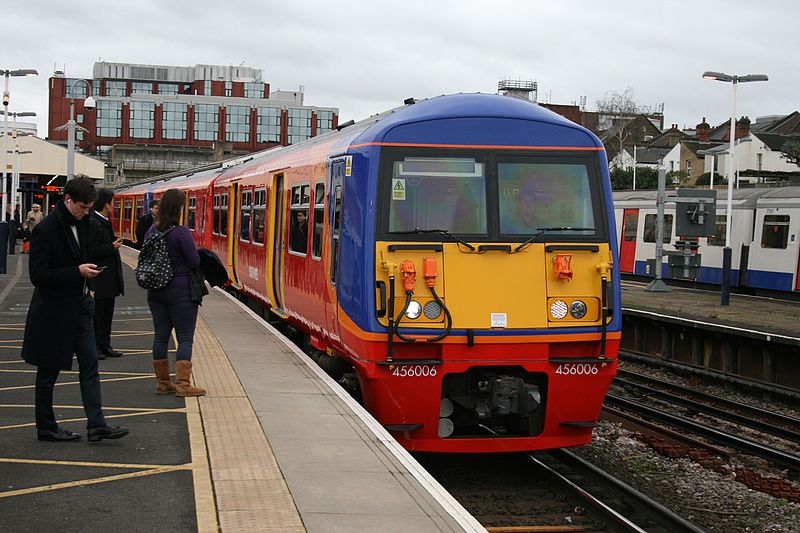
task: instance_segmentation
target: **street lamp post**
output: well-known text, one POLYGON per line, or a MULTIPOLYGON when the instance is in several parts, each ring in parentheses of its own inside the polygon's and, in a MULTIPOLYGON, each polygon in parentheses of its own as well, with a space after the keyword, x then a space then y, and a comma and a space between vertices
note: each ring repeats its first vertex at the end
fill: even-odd
POLYGON ((7 142, 8 132, 8 116, 7 112, 10 101, 9 84, 9 77, 35 76, 39 73, 33 69, 0 69, 0 74, 4 77, 3 104, 4 117, 3 130, 2 163, 2 181, 0 185, 2 192, 2 198, 0 220, 0 274, 5 274, 7 271, 7 265, 6 246, 9 236, 9 223, 5 220, 8 202, 7 185, 7 158, 8 146, 7 142))
MULTIPOLYGON (((36 112, 9 112, 5 110, 0 111, 5 117, 6 121, 9 115, 13 117, 12 137, 14 141, 14 152, 13 169, 11 179, 11 209, 13 214, 14 208, 19 204, 21 213, 22 210, 19 193, 19 181, 20 177, 19 168, 19 154, 24 153, 19 151, 19 141, 18 139, 19 133, 17 129, 17 117, 32 117, 36 116, 36 112)), ((11 256, 15 254, 16 238, 14 234, 14 228, 9 227, 8 232, 8 252, 11 256)))
POLYGON ((88 110, 96 108, 96 101, 91 95, 91 85, 84 79, 74 79, 70 89, 70 118, 67 124, 68 134, 68 154, 67 181, 71 180, 74 176, 75 156, 75 145, 76 129, 77 125, 74 116, 74 88, 79 83, 83 83, 86 88, 86 93, 87 97, 84 101, 84 107, 88 110))
POLYGON ((725 306, 729 305, 732 253, 731 244, 733 183, 735 179, 735 160, 734 156, 736 119, 736 87, 739 82, 768 81, 768 76, 763 74, 753 74, 742 76, 725 74, 720 72, 707 71, 701 76, 705 79, 732 83, 732 109, 730 127, 729 163, 727 172, 728 180, 726 212, 726 227, 725 246, 723 250, 723 265, 721 295, 721 305, 725 306))

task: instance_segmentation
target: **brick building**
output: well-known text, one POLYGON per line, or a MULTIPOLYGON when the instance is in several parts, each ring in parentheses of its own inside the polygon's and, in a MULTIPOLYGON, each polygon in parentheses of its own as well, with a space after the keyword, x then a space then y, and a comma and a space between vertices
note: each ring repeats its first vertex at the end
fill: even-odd
POLYGON ((198 165, 210 161, 280 145, 286 146, 332 130, 338 125, 338 108, 305 106, 303 91, 271 91, 270 84, 262 81, 262 70, 239 66, 197 65, 190 67, 99 62, 94 64, 93 79, 86 80, 96 101, 96 110, 84 109, 84 99, 88 96, 86 85, 57 71, 49 81, 48 141, 67 143, 67 132, 56 129, 69 121, 70 102, 74 99, 76 121, 79 127, 76 137, 76 148, 107 161, 107 182, 119 184, 198 165))

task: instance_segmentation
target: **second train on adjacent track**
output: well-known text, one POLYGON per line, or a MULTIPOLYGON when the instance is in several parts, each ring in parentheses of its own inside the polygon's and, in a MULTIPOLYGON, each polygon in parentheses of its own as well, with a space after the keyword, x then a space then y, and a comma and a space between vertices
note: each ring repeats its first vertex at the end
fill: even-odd
POLYGON ((184 220, 200 246, 214 250, 227 266, 231 289, 256 301, 302 334, 304 348, 333 371, 355 376, 365 407, 401 444, 412 451, 489 452, 532 450, 580 445, 589 442, 609 385, 616 372, 621 320, 614 215, 604 145, 587 130, 532 103, 497 95, 470 94, 445 96, 415 102, 290 147, 278 148, 117 191, 114 217, 117 231, 134 242, 136 221, 152 200, 171 187, 186 192, 184 220))

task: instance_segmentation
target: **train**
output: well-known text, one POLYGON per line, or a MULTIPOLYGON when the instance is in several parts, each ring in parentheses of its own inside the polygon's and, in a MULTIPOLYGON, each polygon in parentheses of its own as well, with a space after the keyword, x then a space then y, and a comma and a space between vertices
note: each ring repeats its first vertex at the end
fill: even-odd
MULTIPOLYGON (((732 191, 731 213, 732 217, 730 243, 732 252, 731 271, 731 286, 746 292, 769 294, 781 294, 792 297, 800 295, 800 247, 797 242, 800 231, 800 186, 784 187, 740 188, 732 191)), ((657 212, 656 205, 656 191, 614 191, 614 200, 616 215, 616 237, 620 252, 619 270, 623 275, 652 276, 656 250, 655 228, 657 212)), ((662 275, 666 279, 672 278, 708 286, 721 285, 723 250, 725 244, 727 220, 727 190, 716 190, 715 232, 713 236, 687 239, 677 234, 674 222, 676 204, 668 200, 665 205, 664 251, 668 254, 681 254, 691 242, 690 254, 698 256, 698 267, 688 274, 681 268, 671 268, 667 257, 663 259, 662 275)))
POLYGON ((402 106, 293 145, 276 148, 117 190, 114 202, 114 229, 134 243, 137 220, 167 188, 183 190, 187 199, 183 220, 200 246, 214 251, 228 268, 230 290, 267 310, 271 319, 288 325, 300 335, 299 344, 330 373, 353 386, 365 407, 408 451, 478 453, 526 451, 583 445, 591 440, 606 392, 616 372, 621 332, 620 288, 614 214, 606 154, 600 140, 589 131, 533 103, 501 95, 459 94, 405 102, 402 106))

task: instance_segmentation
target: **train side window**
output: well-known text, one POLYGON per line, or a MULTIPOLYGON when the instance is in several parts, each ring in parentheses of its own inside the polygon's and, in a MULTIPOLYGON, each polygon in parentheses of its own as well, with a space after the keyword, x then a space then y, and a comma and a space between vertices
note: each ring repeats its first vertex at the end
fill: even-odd
POLYGON ((123 220, 128 221, 130 221, 132 216, 132 204, 133 206, 132 200, 128 199, 124 201, 124 209, 123 220))
POLYGON ((215 235, 219 235, 219 221, 220 199, 220 194, 214 194, 213 199, 213 216, 212 233, 215 235))
POLYGON ((265 239, 266 221, 266 189, 258 189, 254 191, 253 222, 253 228, 252 233, 253 243, 259 244, 263 244, 265 239))
POLYGON ((296 253, 306 255, 308 246, 308 231, 309 221, 308 221, 310 206, 310 185, 301 185, 292 187, 291 194, 291 205, 290 209, 291 219, 289 231, 289 250, 296 253))
POLYGON ((115 200, 114 203, 114 214, 115 218, 120 216, 121 202, 120 200, 115 200))
POLYGON ((638 213, 630 213, 625 216, 624 227, 624 241, 635 241, 636 239, 637 228, 638 220, 638 213))
POLYGON ((240 239, 243 241, 250 242, 250 224, 252 216, 252 190, 243 190, 241 194, 241 222, 240 239))
POLYGON ((187 215, 187 225, 190 230, 193 231, 195 230, 196 218, 196 197, 192 196, 188 198, 187 215))
POLYGON ((765 215, 762 228, 761 248, 772 248, 785 249, 788 243, 789 227, 789 223, 790 219, 789 215, 765 215))
MULTIPOLYGON (((645 219, 643 241, 654 243, 656 239, 657 214, 646 214, 645 219)), ((663 242, 668 244, 671 240, 673 221, 673 214, 664 214, 664 229, 663 242)))
POLYGON ((203 234, 205 230, 206 212, 206 198, 204 195, 201 199, 201 203, 200 214, 201 212, 200 221, 200 229, 203 234))
POLYGON ((136 202, 136 211, 135 218, 134 220, 138 221, 141 217, 143 214, 143 203, 144 203, 143 199, 137 199, 136 202))
POLYGON ((333 223, 331 229, 331 275, 330 279, 331 283, 336 283, 338 267, 338 251, 340 238, 341 222, 342 200, 342 185, 337 185, 334 190, 333 223))
POLYGON ((726 215, 717 215, 715 225, 715 236, 707 238, 707 244, 710 246, 714 246, 723 247, 725 244, 725 240, 727 223, 727 219, 726 215))
POLYGON ((315 185, 314 202, 314 216, 313 225, 312 248, 312 258, 317 259, 321 258, 324 221, 324 212, 325 190, 324 183, 319 183, 315 185))
POLYGON ((221 236, 227 236, 228 220, 228 193, 222 193, 220 199, 220 223, 219 232, 221 236))

